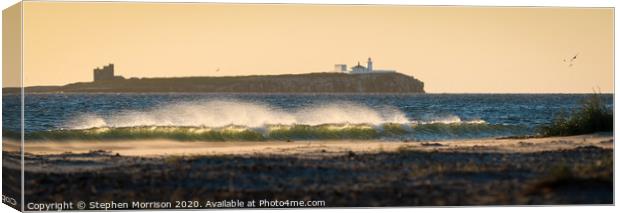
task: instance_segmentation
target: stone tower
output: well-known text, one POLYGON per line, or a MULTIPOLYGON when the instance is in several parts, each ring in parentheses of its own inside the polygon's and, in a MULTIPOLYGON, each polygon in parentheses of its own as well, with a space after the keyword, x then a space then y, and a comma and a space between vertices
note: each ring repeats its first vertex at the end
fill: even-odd
POLYGON ((114 80, 114 64, 110 64, 106 66, 104 66, 101 68, 95 68, 93 71, 93 79, 95 82, 98 81, 114 80))

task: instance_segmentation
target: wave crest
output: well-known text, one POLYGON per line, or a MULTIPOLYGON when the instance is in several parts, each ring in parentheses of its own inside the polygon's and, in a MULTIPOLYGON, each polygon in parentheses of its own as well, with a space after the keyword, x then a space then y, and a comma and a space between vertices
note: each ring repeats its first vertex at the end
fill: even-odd
POLYGON ((189 102, 165 105, 142 111, 123 111, 114 115, 82 114, 64 124, 64 128, 71 129, 85 129, 99 127, 124 127, 147 126, 186 126, 221 127, 235 125, 254 128, 269 125, 311 125, 334 124, 367 124, 378 125, 386 123, 410 123, 404 113, 395 108, 386 106, 376 109, 350 102, 342 102, 325 104, 297 109, 289 111, 270 106, 266 104, 234 100, 213 100, 211 101, 189 102))
POLYGON ((310 125, 270 125, 259 128, 253 128, 232 125, 218 128, 202 127, 143 126, 129 127, 104 127, 85 129, 61 130, 45 131, 29 133, 25 136, 27 140, 111 140, 120 139, 125 140, 156 139, 169 139, 181 141, 258 141, 281 140, 318 140, 343 139, 364 140, 368 139, 407 140, 433 140, 490 137, 517 135, 522 134, 527 130, 522 127, 516 126, 460 123, 462 124, 445 124, 441 123, 429 124, 402 124, 389 123, 376 126, 367 124, 327 124, 314 126, 310 125))

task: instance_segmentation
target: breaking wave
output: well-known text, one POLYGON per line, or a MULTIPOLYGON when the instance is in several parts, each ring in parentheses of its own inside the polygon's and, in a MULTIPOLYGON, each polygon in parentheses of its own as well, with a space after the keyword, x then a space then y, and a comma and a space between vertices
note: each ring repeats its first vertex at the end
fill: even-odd
POLYGON ((169 139, 183 141, 257 141, 280 140, 314 140, 343 139, 364 140, 368 139, 403 140, 433 140, 506 136, 526 133, 522 126, 493 125, 479 119, 464 121, 457 116, 434 117, 421 120, 411 120, 402 112, 394 107, 384 106, 372 108, 349 102, 341 102, 316 105, 289 110, 272 107, 266 104, 232 100, 215 100, 214 101, 188 102, 161 106, 141 111, 122 111, 113 115, 81 114, 67 122, 62 129, 26 133, 25 137, 29 140, 112 140, 169 139))
POLYGON ((65 125, 66 129, 85 129, 97 127, 124 127, 147 126, 183 126, 206 127, 244 126, 253 128, 271 125, 311 125, 334 124, 370 124, 377 125, 385 123, 410 123, 404 113, 395 108, 386 106, 375 109, 349 102, 332 103, 302 108, 291 111, 284 110, 260 103, 230 100, 214 100, 216 101, 190 102, 167 105, 144 111, 123 111, 114 115, 102 116, 94 114, 83 114, 70 121, 65 125))
POLYGON ((313 140, 344 139, 363 140, 372 139, 425 141, 430 140, 457 139, 504 136, 524 133, 524 129, 517 126, 495 125, 470 123, 450 124, 439 123, 429 124, 398 124, 391 123, 382 125, 358 124, 328 124, 312 126, 308 125, 271 125, 259 128, 252 128, 241 126, 228 126, 215 128, 203 127, 142 126, 136 127, 101 127, 86 129, 60 130, 34 132, 26 135, 27 140, 70 140, 74 139, 81 140, 124 140, 129 139, 133 140, 146 139, 169 139, 183 141, 258 141, 281 140, 313 140))

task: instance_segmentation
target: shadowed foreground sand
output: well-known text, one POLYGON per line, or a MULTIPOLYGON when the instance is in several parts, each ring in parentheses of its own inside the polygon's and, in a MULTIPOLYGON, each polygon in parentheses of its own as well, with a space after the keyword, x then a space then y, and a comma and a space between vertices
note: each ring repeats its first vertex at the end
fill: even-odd
MULTIPOLYGON (((26 202, 75 201, 79 200, 100 201, 165 201, 194 200, 203 201, 238 200, 324 200, 327 206, 397 206, 470 205, 545 204, 613 204, 613 137, 610 133, 579 136, 513 139, 495 139, 431 142, 342 141, 308 142, 178 142, 165 140, 98 142, 79 141, 63 142, 40 141, 26 143, 26 202)), ((3 153, 5 188, 10 191, 20 184, 10 184, 19 173, 19 155, 15 152, 7 152, 5 148, 17 148, 14 143, 5 141, 3 153)))

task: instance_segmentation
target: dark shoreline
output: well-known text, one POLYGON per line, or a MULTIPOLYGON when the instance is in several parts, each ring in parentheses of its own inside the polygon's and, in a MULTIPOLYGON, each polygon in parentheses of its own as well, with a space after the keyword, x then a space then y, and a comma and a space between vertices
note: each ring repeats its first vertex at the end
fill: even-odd
MULTIPOLYGON (((524 153, 481 152, 476 146, 460 151, 420 151, 404 149, 396 152, 383 152, 371 154, 357 153, 317 158, 302 158, 291 156, 257 155, 243 156, 164 156, 156 158, 121 156, 103 151, 96 151, 81 154, 71 153, 52 155, 25 155, 26 164, 46 166, 25 172, 26 188, 26 202, 54 202, 83 200, 94 201, 145 201, 212 200, 325 200, 327 207, 419 206, 508 205, 609 204, 613 204, 613 150, 594 146, 581 146, 570 149, 524 153), (64 172, 55 168, 61 165, 74 167, 78 170, 64 172)), ((10 152, 4 152, 4 189, 9 192, 15 189, 14 180, 7 177, 18 176, 19 170, 8 166, 20 155, 10 152)))

